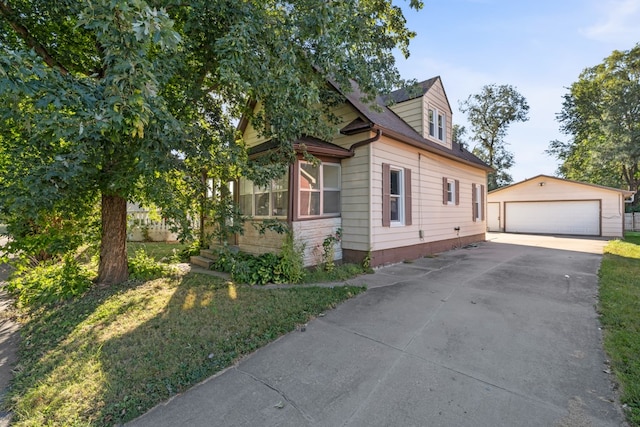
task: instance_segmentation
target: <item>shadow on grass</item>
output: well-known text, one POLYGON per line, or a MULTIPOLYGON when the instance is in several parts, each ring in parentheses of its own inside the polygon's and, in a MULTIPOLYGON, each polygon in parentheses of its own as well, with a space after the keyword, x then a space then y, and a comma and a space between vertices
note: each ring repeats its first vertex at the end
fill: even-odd
POLYGON ((181 392, 230 365, 241 356, 248 354, 306 322, 313 316, 358 292, 355 288, 299 288, 264 290, 224 283, 206 276, 194 275, 185 278, 161 312, 123 335, 112 337, 102 348, 102 364, 109 379, 109 396, 104 399, 110 403, 101 410, 100 424, 108 425, 132 419, 175 394, 181 392))
POLYGON ((22 357, 28 360, 17 374, 14 393, 16 424, 43 425, 113 425, 133 419, 159 403, 199 382, 233 363, 239 357, 253 351, 308 320, 313 316, 360 292, 363 288, 322 288, 312 287, 268 290, 233 285, 211 276, 190 274, 177 278, 151 281, 135 286, 94 290, 86 297, 41 315, 41 319, 27 325, 26 345, 22 357))
POLYGON ((621 387, 621 402, 626 405, 626 414, 631 425, 640 426, 640 357, 640 289, 640 236, 633 239, 626 238, 624 242, 612 242, 606 249, 599 273, 600 282, 599 293, 599 305, 600 319, 604 332, 604 347, 611 361, 611 365, 621 387))

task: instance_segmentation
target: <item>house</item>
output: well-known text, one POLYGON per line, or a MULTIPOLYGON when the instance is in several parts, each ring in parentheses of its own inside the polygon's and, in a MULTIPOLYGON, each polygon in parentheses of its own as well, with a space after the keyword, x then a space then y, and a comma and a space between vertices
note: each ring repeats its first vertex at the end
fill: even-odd
POLYGON ((545 175, 539 175, 532 178, 492 191, 488 194, 487 215, 488 230, 521 233, 558 234, 613 237, 622 237, 624 225, 625 199, 631 197, 635 192, 563 179, 545 175))
MULTIPOLYGON (((385 98, 377 97, 377 108, 361 102, 362 95, 357 88, 345 94, 345 101, 334 111, 341 121, 333 139, 327 142, 307 135, 292 144, 299 151, 305 150, 322 161, 319 165, 310 164, 301 154, 291 166, 287 176, 272 182, 268 188, 259 188, 246 179, 239 179, 237 200, 242 211, 256 222, 272 219, 288 221, 293 229, 294 239, 305 244, 305 265, 315 265, 321 262, 323 241, 341 230, 341 237, 335 248, 335 259, 356 263, 368 258, 371 267, 411 259, 484 240, 486 228, 485 217, 486 183, 489 167, 463 147, 452 142, 452 112, 440 76, 417 84, 416 90, 398 90, 385 98)), ((255 227, 246 225, 244 234, 235 237, 235 243, 240 250, 255 254, 279 250, 284 236, 273 233, 259 235, 255 227)), ((257 156, 271 148, 270 141, 261 138, 248 121, 242 120, 240 128, 252 156, 257 156)))

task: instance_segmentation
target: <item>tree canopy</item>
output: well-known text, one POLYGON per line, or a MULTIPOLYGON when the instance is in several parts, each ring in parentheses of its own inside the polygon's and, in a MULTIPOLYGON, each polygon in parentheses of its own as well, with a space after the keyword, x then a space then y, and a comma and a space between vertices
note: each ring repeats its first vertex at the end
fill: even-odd
POLYGON ((570 86, 569 91, 564 97, 563 107, 557 118, 561 125, 560 130, 572 138, 568 141, 552 141, 547 152, 553 155, 561 161, 558 172, 561 176, 571 179, 638 191, 640 183, 640 44, 627 51, 615 51, 600 64, 586 69, 580 74, 579 79, 570 86))
MULTIPOLYGON (((258 131, 282 144, 279 162, 290 161, 290 141, 304 134, 323 136, 332 132, 330 106, 339 100, 326 84, 328 78, 347 90, 353 81, 369 96, 391 89, 399 80, 392 51, 397 48, 406 56, 412 34, 400 9, 389 0, 355 0, 335 2, 320 0, 293 0, 285 2, 269 0, 97 0, 89 2, 34 0, 0 0, 0 214, 8 221, 15 243, 55 225, 61 236, 56 242, 40 241, 38 250, 48 253, 71 249, 68 228, 81 227, 70 234, 90 238, 92 227, 86 219, 101 205, 99 281, 107 284, 127 279, 126 246, 126 200, 154 201, 166 214, 176 214, 193 199, 192 189, 201 184, 200 174, 185 172, 210 169, 227 178, 247 167, 241 141, 234 132, 234 118, 252 114, 249 101, 260 102, 262 109, 252 118, 258 131)), ((409 0, 412 7, 421 9, 421 1, 409 0)))
POLYGON ((528 114, 529 106, 525 98, 512 86, 491 84, 483 86, 480 93, 471 95, 464 101, 460 103, 460 110, 467 115, 471 129, 471 140, 477 142, 472 152, 495 170, 488 175, 488 189, 492 190, 510 184, 513 180, 508 171, 514 164, 513 154, 506 149, 507 142, 505 140, 509 126, 514 122, 523 122, 528 120, 528 114))

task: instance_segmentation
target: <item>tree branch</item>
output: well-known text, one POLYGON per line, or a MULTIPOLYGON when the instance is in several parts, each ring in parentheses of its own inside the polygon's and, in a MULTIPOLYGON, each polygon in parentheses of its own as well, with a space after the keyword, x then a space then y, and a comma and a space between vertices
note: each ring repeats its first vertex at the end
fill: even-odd
POLYGON ((27 28, 16 19, 16 14, 13 10, 7 3, 0 1, 0 14, 11 26, 20 38, 42 58, 49 67, 56 68, 64 75, 68 74, 68 70, 48 53, 47 49, 33 37, 27 28))

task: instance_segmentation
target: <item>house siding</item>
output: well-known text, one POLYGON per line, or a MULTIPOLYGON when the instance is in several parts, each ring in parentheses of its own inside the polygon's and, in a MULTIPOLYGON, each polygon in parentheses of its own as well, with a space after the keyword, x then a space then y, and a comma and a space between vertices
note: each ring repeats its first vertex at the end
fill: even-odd
MULTIPOLYGON (((246 127, 243 134, 243 139, 247 147, 250 148, 258 145, 267 141, 268 139, 259 135, 257 131, 253 126, 251 122, 249 122, 246 127)), ((262 105, 258 103, 255 108, 255 111, 258 111, 262 109, 262 105)))
MULTIPOLYGON (((420 134, 424 136, 423 130, 425 125, 428 124, 428 120, 424 122, 426 115, 423 110, 423 99, 421 97, 394 104, 389 106, 389 108, 420 134)), ((428 133, 428 128, 426 132, 428 133)))
POLYGON ((500 231, 504 231, 505 224, 503 218, 505 218, 505 202, 561 201, 584 200, 601 200, 601 235, 609 237, 622 237, 623 231, 624 202, 622 193, 592 186, 544 176, 535 178, 488 194, 488 203, 500 202, 499 210, 501 219, 500 226, 500 231), (540 186, 540 182, 544 182, 544 186, 540 186))
MULTIPOLYGON (((327 218, 323 219, 294 222, 292 226, 296 242, 304 244, 304 266, 311 266, 321 264, 324 249, 323 244, 324 240, 331 235, 335 236, 338 229, 342 228, 342 223, 340 218, 327 218)), ((334 260, 342 260, 342 247, 339 241, 334 244, 335 251, 334 254, 334 260)))
POLYGON ((244 228, 244 232, 242 235, 238 235, 237 240, 238 247, 244 252, 257 255, 269 252, 275 253, 280 251, 284 240, 284 235, 275 232, 267 229, 264 234, 260 234, 258 230, 261 221, 246 221, 244 228))
POLYGON ((373 253, 390 249, 454 239, 483 240, 486 229, 485 221, 473 221, 472 192, 472 184, 486 185, 486 174, 483 170, 474 168, 424 151, 418 150, 384 137, 372 144, 371 205, 372 240, 371 249, 373 253), (382 163, 388 163, 392 165, 412 169, 412 225, 382 227, 382 163), (442 199, 442 187, 443 177, 459 180, 459 205, 444 205, 442 199), (459 233, 454 227, 460 227, 459 233), (421 239, 420 230, 424 231, 421 239))
POLYGON ((347 249, 364 251, 368 251, 371 245, 370 236, 370 223, 371 219, 370 204, 370 144, 356 149, 354 157, 342 161, 342 192, 341 196, 342 204, 342 225, 344 229, 342 247, 347 249))
MULTIPOLYGON (((359 117, 368 120, 353 104, 346 102, 335 108, 334 113, 341 120, 336 126, 334 137, 330 142, 348 150, 356 143, 373 139, 368 144, 357 147, 353 156, 341 160, 341 217, 295 221, 291 223, 295 240, 305 245, 304 256, 305 265, 316 265, 322 261, 322 241, 342 228, 342 241, 336 247, 336 260, 360 261, 369 256, 372 266, 401 261, 479 241, 485 240, 486 220, 474 221, 472 185, 483 185, 486 189, 486 172, 484 168, 474 166, 395 140, 386 134, 383 127, 382 134, 372 131, 343 136, 338 131, 359 117), (410 210, 404 213, 408 225, 383 226, 382 163, 411 172, 405 174, 404 188, 409 190, 404 199, 411 199, 410 210), (453 179, 457 184, 459 202, 453 205, 443 204, 443 178, 453 179)), ((419 133, 428 137, 428 108, 434 108, 446 114, 445 141, 432 140, 451 148, 452 130, 452 113, 440 79, 424 95, 392 106, 392 111, 419 133)), ((280 251, 283 236, 272 235, 260 236, 247 223, 245 235, 237 237, 240 249, 253 253, 280 251)), ((245 142, 249 148, 266 141, 248 123, 244 135, 245 142)))
POLYGON ((452 145, 452 122, 452 111, 449 104, 441 81, 438 79, 423 97, 424 105, 422 109, 423 113, 424 132, 422 133, 423 137, 443 145, 451 149, 452 145), (444 142, 429 136, 429 130, 428 125, 429 121, 428 114, 430 108, 434 108, 442 112, 446 113, 445 140, 444 142))

